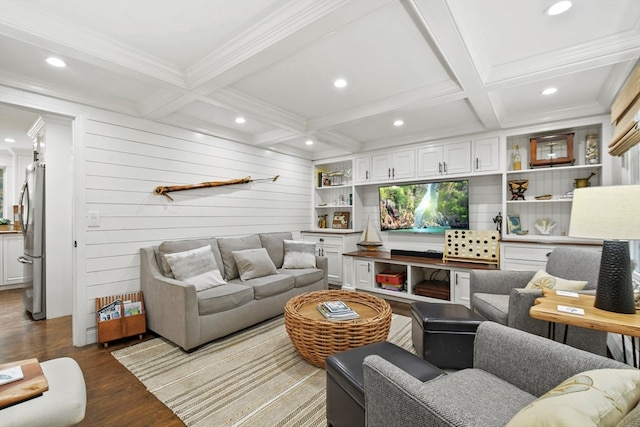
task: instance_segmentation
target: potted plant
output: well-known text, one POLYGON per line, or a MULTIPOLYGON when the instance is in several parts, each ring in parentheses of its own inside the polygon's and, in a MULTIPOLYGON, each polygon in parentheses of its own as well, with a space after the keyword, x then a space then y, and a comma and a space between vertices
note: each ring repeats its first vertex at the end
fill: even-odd
POLYGON ((10 227, 11 222, 9 219, 1 218, 0 219, 0 231, 6 231, 10 230, 11 225, 10 227))

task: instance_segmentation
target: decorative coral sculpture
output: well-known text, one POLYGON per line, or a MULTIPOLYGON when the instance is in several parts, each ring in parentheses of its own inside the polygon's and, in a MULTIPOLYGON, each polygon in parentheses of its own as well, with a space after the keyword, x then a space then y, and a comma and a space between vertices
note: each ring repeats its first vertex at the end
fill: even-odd
POLYGON ((549 218, 541 218, 536 220, 535 227, 542 235, 550 235, 553 229, 557 226, 557 222, 552 220, 549 218))

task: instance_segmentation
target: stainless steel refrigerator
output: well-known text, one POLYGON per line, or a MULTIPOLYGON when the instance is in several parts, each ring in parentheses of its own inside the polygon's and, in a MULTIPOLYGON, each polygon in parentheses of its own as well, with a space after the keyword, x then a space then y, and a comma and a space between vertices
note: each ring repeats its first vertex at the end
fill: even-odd
POLYGON ((20 208, 20 218, 24 240, 24 254, 17 259, 23 264, 24 270, 25 286, 23 299, 26 310, 31 313, 34 320, 40 320, 46 318, 46 286, 45 273, 46 269, 45 254, 45 163, 35 162, 27 166, 25 183, 22 188, 19 202, 20 208))

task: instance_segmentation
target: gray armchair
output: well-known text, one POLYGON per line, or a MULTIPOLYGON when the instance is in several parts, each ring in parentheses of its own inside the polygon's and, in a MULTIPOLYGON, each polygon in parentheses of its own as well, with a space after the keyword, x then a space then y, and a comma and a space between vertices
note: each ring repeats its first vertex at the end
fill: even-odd
MULTIPOLYGON (((541 290, 524 288, 534 275, 536 271, 513 271, 501 270, 495 271, 473 270, 471 274, 470 290, 472 310, 489 320, 534 334, 547 337, 548 333, 548 322, 531 318, 528 311, 535 303, 535 299, 542 296, 541 290)), ((601 252, 572 248, 556 248, 549 256, 545 270, 548 274, 565 279, 587 281, 584 293, 595 293, 600 265, 601 252)), ((569 328, 567 335, 567 344, 600 355, 606 355, 606 333, 574 326, 569 328)), ((564 337, 565 325, 558 324, 556 328, 556 339, 560 340, 564 337)))
MULTIPOLYGON (((363 364, 366 426, 371 427, 406 426, 444 427, 448 426, 469 427, 504 426, 521 410, 549 391, 576 374, 595 369, 629 369, 629 376, 638 381, 636 370, 622 363, 491 322, 484 322, 479 325, 474 344, 473 368, 458 371, 423 382, 391 362, 377 355, 367 356, 363 364)), ((627 407, 620 409, 620 420, 615 423, 616 427, 640 426, 640 403, 636 400, 629 402, 627 407)), ((564 412, 575 416, 577 411, 589 412, 596 404, 579 396, 573 402, 574 412, 563 406, 564 412)), ((565 422, 557 425, 572 425, 565 422)))

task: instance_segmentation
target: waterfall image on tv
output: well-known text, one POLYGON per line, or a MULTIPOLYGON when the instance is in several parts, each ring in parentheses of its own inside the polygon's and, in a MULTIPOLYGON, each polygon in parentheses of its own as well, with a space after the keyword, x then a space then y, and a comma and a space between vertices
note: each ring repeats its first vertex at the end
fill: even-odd
POLYGON ((380 222, 382 231, 393 231, 417 233, 442 234, 449 229, 469 230, 468 197, 468 180, 436 182, 387 186, 379 187, 380 222))

